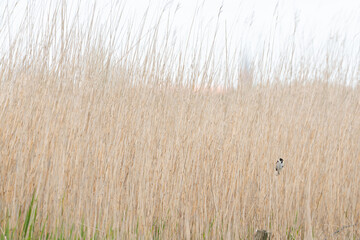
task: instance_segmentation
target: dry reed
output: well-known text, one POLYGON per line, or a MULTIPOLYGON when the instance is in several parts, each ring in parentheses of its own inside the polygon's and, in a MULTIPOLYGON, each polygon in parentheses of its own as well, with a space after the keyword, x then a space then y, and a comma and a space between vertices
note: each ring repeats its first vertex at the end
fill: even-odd
MULTIPOLYGON (((177 65, 173 53, 163 56, 153 45, 144 50, 138 47, 134 55, 127 55, 118 63, 107 47, 92 41, 93 46, 82 46, 70 35, 60 40, 63 45, 60 55, 53 58, 40 46, 23 59, 13 50, 1 61, 0 110, 0 222, 2 230, 6 228, 6 221, 19 237, 25 217, 22 213, 28 208, 34 191, 37 215, 32 237, 39 237, 41 232, 68 236, 72 231, 78 238, 85 227, 85 237, 186 239, 213 238, 247 239, 252 237, 257 229, 267 229, 275 239, 344 238, 359 238, 360 213, 360 98, 358 86, 348 86, 325 79, 306 81, 255 83, 250 79, 239 78, 239 86, 223 88, 220 92, 193 90, 200 70, 182 71, 181 64, 177 65), (275 162, 280 157, 285 159, 285 167, 278 177, 275 173, 275 162), (334 235, 335 231, 346 225, 352 226, 334 235), (169 63, 168 69, 162 66, 163 61, 169 63), (177 74, 172 74, 175 64, 178 69, 177 74)), ((311 78, 305 65, 303 79, 311 78)), ((215 70, 211 73, 207 79, 216 78, 215 70)), ((124 53, 132 51, 130 42, 124 53)), ((208 68, 212 70, 210 62, 206 62, 208 68)))

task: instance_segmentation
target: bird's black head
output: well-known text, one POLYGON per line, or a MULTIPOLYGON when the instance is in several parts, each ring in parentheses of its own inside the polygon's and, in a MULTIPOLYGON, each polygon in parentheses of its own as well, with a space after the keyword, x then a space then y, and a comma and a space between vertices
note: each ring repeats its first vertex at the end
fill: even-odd
POLYGON ((279 159, 281 163, 283 163, 283 159, 281 158, 279 159))

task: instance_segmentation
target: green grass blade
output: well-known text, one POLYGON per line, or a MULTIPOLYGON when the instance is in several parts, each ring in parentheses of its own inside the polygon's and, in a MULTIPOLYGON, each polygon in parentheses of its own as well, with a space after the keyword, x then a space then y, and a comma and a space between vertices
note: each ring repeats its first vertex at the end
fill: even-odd
POLYGON ((25 219, 24 223, 23 228, 22 234, 23 238, 26 238, 30 222, 32 210, 34 202, 35 196, 35 191, 34 191, 31 202, 30 203, 25 219))

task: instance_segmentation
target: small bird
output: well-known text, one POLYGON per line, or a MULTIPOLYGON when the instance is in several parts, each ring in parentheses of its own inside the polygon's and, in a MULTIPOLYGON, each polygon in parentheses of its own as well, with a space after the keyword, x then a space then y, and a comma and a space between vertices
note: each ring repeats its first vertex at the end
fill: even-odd
POLYGON ((279 176, 280 174, 281 169, 284 167, 284 161, 281 157, 276 163, 276 170, 278 174, 279 176))

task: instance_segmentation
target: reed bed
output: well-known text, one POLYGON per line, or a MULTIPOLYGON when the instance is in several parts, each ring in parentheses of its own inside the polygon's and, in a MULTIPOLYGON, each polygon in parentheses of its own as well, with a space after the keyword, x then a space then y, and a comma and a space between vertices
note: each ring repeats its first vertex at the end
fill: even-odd
MULTIPOLYGON (((155 35, 148 36, 154 44, 136 46, 137 41, 129 42, 118 57, 113 53, 111 44, 102 43, 100 34, 89 38, 87 34, 76 35, 78 28, 65 31, 60 39, 50 33, 36 40, 28 39, 24 52, 20 40, 1 59, 0 77, 0 239, 25 238, 40 238, 197 239, 251 239, 257 229, 267 229, 275 239, 331 239, 336 238, 357 239, 360 235, 360 95, 359 86, 332 80, 339 70, 330 67, 317 79, 308 71, 312 66, 304 66, 301 78, 290 81, 278 80, 288 77, 282 73, 269 80, 256 82, 254 75, 266 77, 264 72, 240 72, 231 80, 237 84, 222 84, 222 77, 209 60, 197 68, 187 68, 181 54, 173 51, 164 43, 164 48, 156 49, 157 39, 155 35), (275 172, 275 162, 280 156, 285 160, 285 167, 278 177, 275 172)), ((64 18, 61 25, 67 26, 64 18)))

